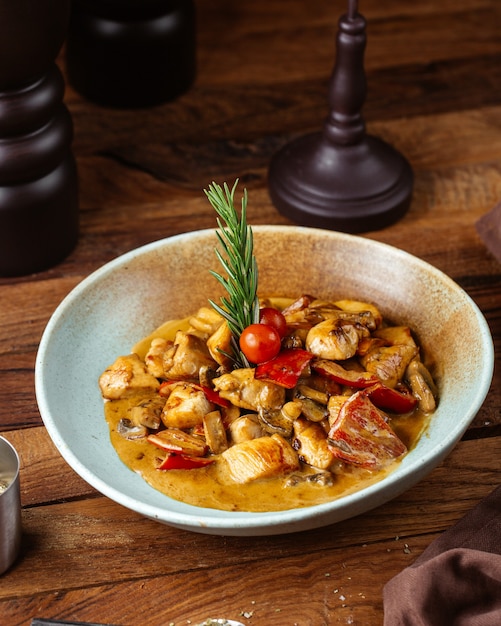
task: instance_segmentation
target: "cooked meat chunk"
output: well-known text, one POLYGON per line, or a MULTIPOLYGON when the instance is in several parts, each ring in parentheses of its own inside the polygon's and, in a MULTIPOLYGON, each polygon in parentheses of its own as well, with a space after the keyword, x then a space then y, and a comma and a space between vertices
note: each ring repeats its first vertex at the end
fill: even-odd
POLYGON ((403 377, 408 366, 411 361, 416 355, 418 350, 415 346, 402 344, 385 347, 380 347, 370 351, 360 359, 362 364, 368 372, 375 374, 383 383, 389 387, 394 388, 403 377))
POLYGON ((229 356, 232 352, 232 348, 231 344, 232 334, 226 321, 224 321, 214 333, 207 339, 207 346, 212 357, 218 364, 229 369, 232 363, 229 356))
POLYGON ((214 410, 214 405, 208 401, 204 392, 190 383, 179 382, 173 385, 164 407, 161 417, 162 421, 166 427, 189 428, 203 424, 203 419, 206 414, 214 410))
POLYGON ((149 373, 145 365, 137 355, 133 354, 118 357, 113 364, 106 369, 101 375, 99 379, 99 384, 103 398, 110 400, 114 400, 126 397, 141 391, 155 390, 159 388, 159 383, 155 377, 149 373))
POLYGON ((238 369, 214 379, 214 387, 224 399, 239 407, 257 412, 277 410, 280 410, 285 400, 285 389, 279 385, 269 382, 254 379, 254 374, 255 370, 251 368, 238 369))
POLYGON ((163 365, 165 377, 174 380, 191 380, 198 379, 199 371, 202 366, 207 366, 218 367, 210 354, 205 341, 196 335, 179 330, 176 334, 173 346, 166 351, 164 355, 163 365))
POLYGON ((166 352, 173 346, 173 342, 163 338, 154 338, 151 342, 149 349, 145 356, 145 363, 148 370, 151 374, 157 378, 165 378, 164 363, 164 357, 166 352))
POLYGON ((327 434, 323 427, 318 423, 314 423, 304 418, 299 417, 294 423, 294 435, 293 446, 298 453, 300 459, 309 465, 321 469, 328 469, 334 461, 335 457, 327 442, 327 434))
POLYGON ((269 437, 266 436, 236 444, 223 452, 222 457, 227 464, 229 475, 237 483, 247 483, 259 479, 264 479, 286 474, 297 469, 299 465, 299 460, 297 454, 286 440, 279 435, 275 434, 269 437))
POLYGON ((244 441, 247 441, 261 437, 265 434, 263 429, 256 414, 250 414, 239 417, 230 424, 229 428, 231 439, 233 443, 240 443, 244 441))

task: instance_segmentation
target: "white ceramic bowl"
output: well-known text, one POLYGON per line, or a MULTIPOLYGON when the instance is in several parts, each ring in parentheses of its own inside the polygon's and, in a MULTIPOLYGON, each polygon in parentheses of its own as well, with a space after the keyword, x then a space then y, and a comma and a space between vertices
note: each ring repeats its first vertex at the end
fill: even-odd
POLYGON ((219 285, 208 273, 209 266, 220 271, 214 252, 216 238, 214 230, 197 231, 155 242, 121 256, 87 277, 67 296, 54 313, 42 337, 36 361, 36 392, 42 418, 52 439, 65 460, 87 482, 107 497, 145 516, 176 527, 206 533, 226 535, 257 535, 287 533, 324 526, 363 513, 397 496, 423 478, 451 451, 475 416, 489 390, 493 369, 493 344, 486 321, 470 297, 448 277, 430 265, 398 249, 365 238, 328 231, 290 226, 257 226, 253 228, 259 271, 259 294, 297 296, 305 292, 319 297, 360 299, 376 303, 384 315, 395 322, 409 324, 417 333, 419 342, 436 360, 440 402, 428 430, 393 473, 374 485, 326 504, 271 513, 230 512, 196 507, 175 501, 155 490, 121 462, 110 443, 97 377, 117 356, 129 352, 133 344, 168 319, 186 316, 220 293, 219 285))

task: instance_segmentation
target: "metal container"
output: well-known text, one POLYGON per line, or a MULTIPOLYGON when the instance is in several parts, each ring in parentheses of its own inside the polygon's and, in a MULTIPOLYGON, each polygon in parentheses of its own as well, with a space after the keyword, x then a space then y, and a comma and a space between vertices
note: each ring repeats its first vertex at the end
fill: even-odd
POLYGON ((20 499, 19 458, 15 448, 4 438, 0 436, 0 575, 10 568, 18 555, 21 542, 21 503, 20 499))

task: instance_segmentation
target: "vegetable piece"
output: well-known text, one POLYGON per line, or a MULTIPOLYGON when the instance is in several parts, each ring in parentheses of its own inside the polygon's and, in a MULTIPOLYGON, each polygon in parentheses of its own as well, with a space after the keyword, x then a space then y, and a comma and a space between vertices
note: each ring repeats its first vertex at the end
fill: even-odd
POLYGON ((203 457, 195 457, 174 453, 168 453, 163 461, 158 468, 160 470, 166 470, 179 469, 183 470, 200 468, 208 465, 214 462, 214 459, 203 457))
POLYGON ((209 300, 211 305, 227 322, 232 334, 233 357, 236 368, 250 365, 245 361, 245 356, 239 350, 238 341, 243 330, 248 326, 259 321, 259 300, 257 296, 258 273, 257 264, 253 251, 253 232, 246 222, 247 193, 245 189, 241 205, 241 213, 239 217, 234 204, 234 195, 238 179, 230 191, 226 182, 223 188, 213 182, 205 192, 210 203, 218 215, 217 222, 219 229, 216 234, 222 250, 215 248, 215 254, 227 274, 226 278, 211 269, 210 272, 226 290, 228 297, 222 297, 219 304, 209 300))
POLYGON ((380 382, 379 378, 374 374, 364 371, 356 371, 348 370, 333 361, 323 360, 317 360, 312 364, 312 368, 318 373, 344 385, 356 388, 365 388, 380 382))
POLYGON ((126 439, 131 440, 139 439, 143 438, 147 436, 149 431, 145 426, 136 424, 127 418, 123 418, 118 421, 117 427, 117 431, 120 435, 126 439))
POLYGON ((417 399, 421 410, 425 413, 430 413, 436 409, 436 397, 438 394, 434 381, 430 373, 421 361, 416 358, 411 361, 406 371, 406 377, 411 387, 412 392, 417 399))
POLYGON ((255 378, 259 380, 263 380, 277 384, 288 389, 294 388, 305 368, 313 358, 313 354, 303 349, 287 349, 281 351, 275 358, 265 363, 259 364, 255 371, 255 378))
POLYGON ((266 324, 274 328, 278 333, 281 338, 285 336, 287 332, 287 324, 286 320, 284 316, 278 309, 271 307, 264 307, 260 309, 259 316, 259 320, 261 324, 266 324))
POLYGON ((203 456, 208 452, 208 447, 205 441, 199 437, 187 433, 180 429, 174 428, 168 428, 148 436, 148 441, 153 444, 162 449, 170 452, 199 457, 203 456))
POLYGON ((366 389, 366 393, 375 406, 383 410, 387 410, 396 413, 403 414, 411 412, 416 406, 417 400, 410 392, 403 387, 399 390, 389 388, 381 383, 377 384, 366 389))
POLYGON ((156 430, 160 427, 161 421, 161 414, 166 400, 159 395, 155 395, 153 398, 149 398, 142 401, 137 405, 131 408, 130 413, 131 419, 136 425, 145 427, 156 430))
POLYGON ((340 409, 338 417, 334 422, 328 434, 328 444, 335 456, 348 463, 372 470, 382 469, 401 456, 407 451, 405 444, 400 440, 385 420, 385 416, 370 400, 364 391, 358 391, 349 398, 340 409))
POLYGON ((228 445, 226 433, 220 411, 215 410, 205 415, 203 419, 203 423, 205 438, 210 449, 213 454, 219 454, 228 448, 228 445))
POLYGON ((239 344, 240 348, 246 357, 251 363, 258 364, 266 362, 273 358, 279 353, 281 345, 280 336, 276 329, 266 324, 259 323, 247 326, 240 335, 239 344))
POLYGON ((214 404, 224 407, 230 407, 231 403, 227 400, 221 397, 219 393, 212 388, 201 385, 194 385, 200 388, 204 393, 208 401, 214 404))

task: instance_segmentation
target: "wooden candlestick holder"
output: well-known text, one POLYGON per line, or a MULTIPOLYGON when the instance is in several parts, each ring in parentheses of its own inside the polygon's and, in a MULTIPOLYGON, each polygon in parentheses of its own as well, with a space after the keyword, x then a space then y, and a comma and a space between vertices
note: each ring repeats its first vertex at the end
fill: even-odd
POLYGON ((329 103, 331 110, 322 132, 310 134, 292 141, 275 154, 271 161, 269 171, 269 190, 272 201, 281 214, 300 224, 354 233, 380 229, 393 223, 403 216, 409 207, 413 184, 413 172, 407 160, 395 149, 383 141, 367 134, 361 111, 366 95, 366 81, 364 69, 364 56, 366 41, 366 20, 357 12, 356 3, 352 2, 348 13, 340 18, 337 39, 337 54, 329 91, 329 103))

